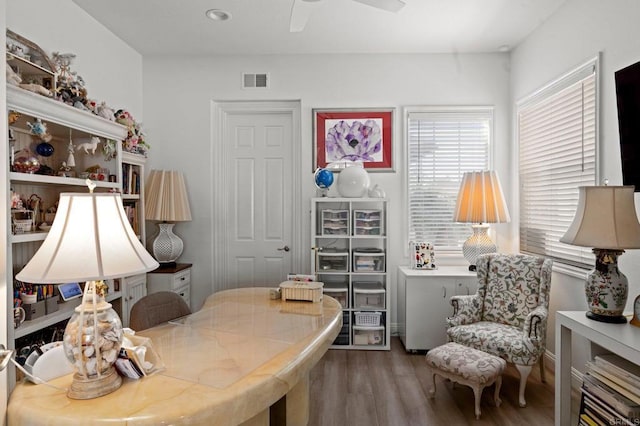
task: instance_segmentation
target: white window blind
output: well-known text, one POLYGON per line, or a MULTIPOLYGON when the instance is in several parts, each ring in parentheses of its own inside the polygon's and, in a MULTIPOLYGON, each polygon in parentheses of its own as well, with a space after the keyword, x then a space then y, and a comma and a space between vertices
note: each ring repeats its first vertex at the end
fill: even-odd
POLYGON ((409 240, 430 242, 441 250, 459 250, 463 243, 472 232, 469 224, 453 222, 453 216, 458 192, 463 173, 470 171, 485 170, 489 167, 489 148, 492 135, 493 107, 480 107, 471 109, 461 107, 443 111, 408 111, 408 199, 409 221, 409 240))
POLYGON ((546 256, 566 263, 582 266, 593 264, 593 256, 590 249, 566 244, 559 242, 573 220, 578 200, 578 186, 595 184, 596 180, 597 101, 596 84, 596 62, 591 62, 552 84, 518 107, 519 168, 520 190, 520 251, 546 256))

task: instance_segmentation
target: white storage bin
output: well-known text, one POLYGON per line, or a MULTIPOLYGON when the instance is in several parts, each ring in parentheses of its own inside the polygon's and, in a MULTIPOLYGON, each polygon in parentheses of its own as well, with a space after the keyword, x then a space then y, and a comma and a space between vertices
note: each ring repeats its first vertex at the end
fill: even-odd
POLYGON ((372 327, 376 327, 381 325, 381 321, 382 313, 380 312, 354 312, 355 320, 355 325, 358 326, 372 327))
POLYGON ((353 254, 353 272, 385 272, 385 253, 380 249, 354 249, 353 254))
POLYGON ((354 282, 353 287, 353 307, 357 309, 385 309, 386 292, 381 283, 376 281, 372 282, 366 282, 354 282))
POLYGON ((320 222, 321 226, 321 235, 348 235, 350 227, 349 226, 349 210, 343 210, 325 209, 321 211, 321 218, 320 222))
POLYGON ((317 264, 318 272, 348 272, 349 260, 349 255, 347 251, 343 252, 324 250, 322 250, 317 253, 317 264))
POLYGON ((353 326, 353 345, 384 345, 385 326, 369 327, 359 326, 355 325, 357 326, 353 326))
POLYGON ((325 283, 325 287, 323 289, 324 294, 331 297, 335 299, 341 304, 342 308, 348 308, 348 296, 349 292, 347 287, 327 287, 327 283, 325 283))
POLYGON ((373 235, 377 236, 384 235, 383 222, 383 214, 381 210, 353 210, 353 235, 373 235))

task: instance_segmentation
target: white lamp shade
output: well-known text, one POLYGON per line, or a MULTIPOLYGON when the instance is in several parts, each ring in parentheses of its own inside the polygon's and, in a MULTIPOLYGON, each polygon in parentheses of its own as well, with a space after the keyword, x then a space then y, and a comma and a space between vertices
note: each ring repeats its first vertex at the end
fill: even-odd
POLYGON ((188 221, 192 219, 183 175, 179 172, 173 171, 152 170, 149 174, 145 188, 145 219, 150 220, 171 222, 188 221))
POLYGON ((464 173, 457 200, 454 216, 454 221, 458 222, 477 223, 498 223, 509 222, 510 218, 497 173, 494 171, 476 171, 464 173))
POLYGON ((128 221, 124 210, 120 194, 110 193, 62 193, 55 218, 47 237, 33 257, 16 277, 20 281, 32 283, 61 283, 108 279, 138 274, 156 269, 159 265, 145 249, 137 238, 128 221))
POLYGON ((633 249, 640 248, 640 225, 636 214, 634 200, 634 186, 580 186, 579 191, 579 200, 574 220, 560 241, 564 243, 580 246, 604 249, 633 249))

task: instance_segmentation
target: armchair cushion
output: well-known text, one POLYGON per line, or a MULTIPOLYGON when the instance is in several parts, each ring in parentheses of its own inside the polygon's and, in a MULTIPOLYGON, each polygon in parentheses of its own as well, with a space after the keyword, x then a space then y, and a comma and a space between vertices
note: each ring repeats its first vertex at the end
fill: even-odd
POLYGON ((496 355, 512 363, 522 365, 534 365, 537 361, 544 350, 544 343, 540 340, 533 340, 524 337, 522 329, 507 325, 494 322, 481 321, 474 324, 454 326, 448 329, 447 333, 450 341, 461 343, 472 348, 496 355))

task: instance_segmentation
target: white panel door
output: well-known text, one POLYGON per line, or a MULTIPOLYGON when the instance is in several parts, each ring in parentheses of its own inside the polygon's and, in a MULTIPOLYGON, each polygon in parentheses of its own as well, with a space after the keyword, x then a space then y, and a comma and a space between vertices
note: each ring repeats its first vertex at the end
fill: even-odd
POLYGON ((277 286, 291 270, 292 262, 291 250, 293 221, 292 216, 292 189, 293 175, 292 170, 293 118, 289 112, 252 112, 229 112, 225 117, 223 141, 225 145, 224 168, 229 179, 225 199, 226 221, 225 226, 226 254, 224 288, 231 288, 255 286, 277 286))

